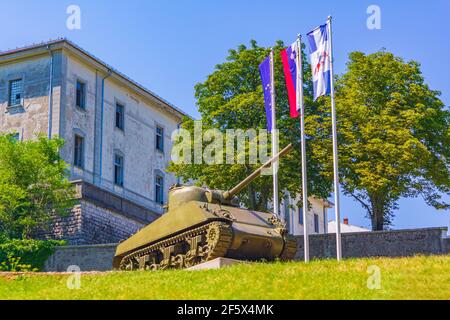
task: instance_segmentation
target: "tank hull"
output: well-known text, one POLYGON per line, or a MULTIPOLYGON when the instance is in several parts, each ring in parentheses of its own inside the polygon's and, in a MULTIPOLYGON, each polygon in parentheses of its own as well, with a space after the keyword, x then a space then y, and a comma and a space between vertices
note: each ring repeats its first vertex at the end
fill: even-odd
POLYGON ((293 259, 296 251, 296 242, 285 234, 285 230, 273 214, 196 201, 192 201, 178 209, 169 212, 118 246, 113 264, 116 269, 128 270, 147 269, 186 268, 199 263, 220 257, 224 257, 245 260, 273 260, 279 258, 285 260, 293 259))

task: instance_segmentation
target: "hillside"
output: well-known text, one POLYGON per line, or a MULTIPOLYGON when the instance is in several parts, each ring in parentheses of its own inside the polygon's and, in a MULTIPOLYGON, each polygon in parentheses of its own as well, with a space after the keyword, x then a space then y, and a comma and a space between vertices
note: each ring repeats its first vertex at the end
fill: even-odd
POLYGON ((120 272, 98 273, 81 274, 81 287, 77 290, 71 290, 67 288, 68 274, 28 274, 24 275, 4 274, 0 275, 0 299, 450 299, 450 256, 445 256, 402 258, 351 259, 338 263, 334 261, 314 261, 307 265, 301 262, 279 263, 265 263, 243 264, 219 270, 197 271, 120 272), (377 286, 377 279, 373 272, 380 271, 380 289, 368 289, 368 281, 373 286, 377 286))

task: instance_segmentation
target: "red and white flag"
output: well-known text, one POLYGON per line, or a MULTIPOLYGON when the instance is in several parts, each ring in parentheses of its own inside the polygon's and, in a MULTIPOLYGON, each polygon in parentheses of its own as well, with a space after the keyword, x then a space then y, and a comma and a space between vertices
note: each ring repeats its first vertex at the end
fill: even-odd
POLYGON ((287 90, 290 109, 290 115, 293 119, 299 116, 299 112, 297 102, 297 92, 299 92, 299 88, 297 86, 301 85, 301 79, 297 79, 300 73, 296 71, 300 70, 300 66, 296 66, 299 60, 296 55, 300 54, 300 48, 298 48, 298 40, 292 44, 292 45, 285 49, 281 51, 281 55, 283 66, 287 90))

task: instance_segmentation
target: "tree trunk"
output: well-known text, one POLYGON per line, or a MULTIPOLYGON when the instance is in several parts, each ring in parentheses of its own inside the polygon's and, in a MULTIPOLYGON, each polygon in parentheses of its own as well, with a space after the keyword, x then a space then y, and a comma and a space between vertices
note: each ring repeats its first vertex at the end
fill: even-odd
POLYGON ((384 230, 385 223, 384 214, 385 216, 384 208, 384 204, 383 200, 379 197, 374 195, 375 196, 370 196, 372 209, 371 219, 372 221, 372 231, 380 231, 384 230))
POLYGON ((263 190, 260 196, 260 202, 261 200, 260 209, 261 211, 266 212, 268 211, 268 204, 267 193, 263 190))
POLYGON ((372 231, 380 231, 384 230, 384 216, 383 212, 379 211, 373 211, 372 222, 372 231))
POLYGON ((257 206, 256 195, 255 191, 252 185, 251 184, 248 186, 249 198, 249 209, 253 210, 257 210, 257 206))

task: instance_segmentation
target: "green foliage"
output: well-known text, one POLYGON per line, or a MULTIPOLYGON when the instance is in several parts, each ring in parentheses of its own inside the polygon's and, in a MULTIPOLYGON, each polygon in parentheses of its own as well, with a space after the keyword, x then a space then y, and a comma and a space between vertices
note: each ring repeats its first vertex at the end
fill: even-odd
POLYGON ((37 271, 42 270, 45 262, 54 251, 54 247, 66 245, 64 241, 48 240, 19 240, 10 240, 0 243, 0 271, 37 271))
POLYGON ((15 258, 12 254, 8 254, 5 260, 0 262, 0 272, 33 272, 38 271, 38 269, 34 269, 29 265, 23 264, 20 262, 21 258, 19 257, 15 258))
MULTIPOLYGON (((368 55, 358 52, 350 53, 347 72, 338 78, 336 100, 338 119, 340 170, 341 181, 345 192, 353 197, 365 208, 375 231, 390 225, 392 215, 400 198, 422 196, 428 204, 438 209, 448 209, 450 205, 442 201, 441 193, 450 194, 450 173, 449 169, 450 149, 450 113, 439 98, 440 93, 429 89, 425 83, 418 63, 413 61, 406 62, 390 53, 383 51, 368 55)), ((321 162, 331 164, 331 145, 319 142, 314 146, 315 157, 322 158, 321 162)), ((318 122, 317 129, 324 131, 330 130, 330 118, 322 123, 318 122)))
MULTIPOLYGON (((196 85, 195 94, 204 130, 214 128, 225 134, 227 129, 267 129, 263 93, 259 71, 259 65, 269 54, 270 50, 257 45, 256 41, 251 41, 251 48, 241 45, 235 50, 230 50, 226 62, 217 65, 214 72, 202 83, 196 85)), ((280 193, 286 190, 296 195, 301 192, 300 147, 299 120, 290 118, 288 103, 281 61, 279 52, 285 47, 280 40, 274 48, 275 64, 275 76, 277 100, 277 125, 280 131, 280 149, 290 143, 294 144, 294 151, 280 161, 279 179, 281 188, 280 193)), ((229 189, 238 183, 259 167, 259 165, 239 164, 176 164, 172 163, 168 170, 187 180, 192 179, 211 188, 220 189, 229 189)), ((272 196, 272 176, 262 176, 253 182, 246 191, 241 192, 240 198, 249 208, 265 210, 268 202, 272 196)), ((308 164, 309 193, 324 198, 328 197, 331 189, 331 180, 320 169, 322 165, 313 159, 309 159, 308 164)), ((312 101, 312 84, 310 80, 310 69, 304 54, 305 86, 305 101, 308 107, 309 126, 322 116, 317 113, 317 104, 312 101)), ((193 138, 194 125, 192 120, 187 119, 182 127, 190 131, 193 138)), ((308 139, 308 151, 310 154, 314 140, 311 135, 308 139)), ((249 151, 248 144, 244 155, 235 155, 235 158, 242 156, 248 157, 249 151)), ((308 131, 315 131, 312 127, 308 131)))
POLYGON ((47 228, 53 215, 62 215, 67 214, 69 208, 73 207, 74 188, 67 178, 68 176, 67 165, 60 157, 59 150, 63 143, 62 139, 47 139, 41 136, 36 140, 19 142, 9 135, 0 135, 0 234, 8 238, 29 238, 35 231, 47 228))

